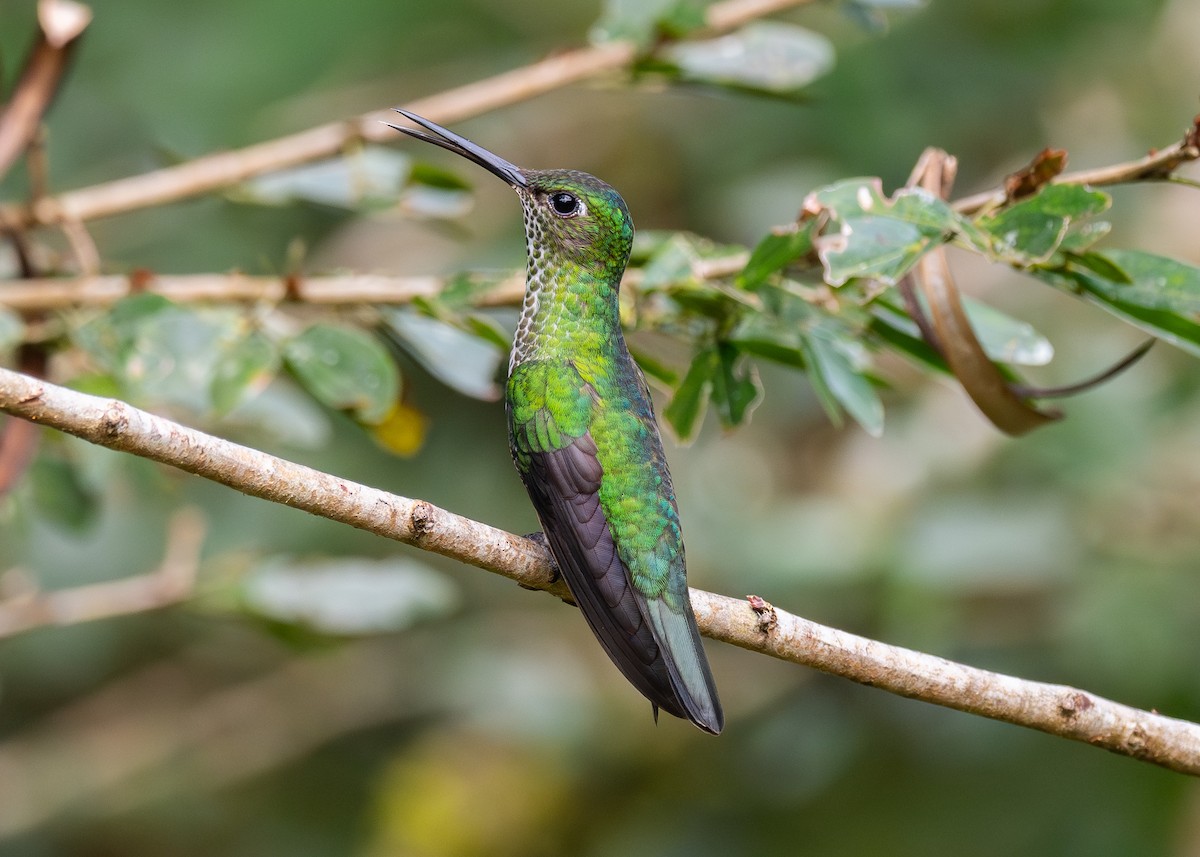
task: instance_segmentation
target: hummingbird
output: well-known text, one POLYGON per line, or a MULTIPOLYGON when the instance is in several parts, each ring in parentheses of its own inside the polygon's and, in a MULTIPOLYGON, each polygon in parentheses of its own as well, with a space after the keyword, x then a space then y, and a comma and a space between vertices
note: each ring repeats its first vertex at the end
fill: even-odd
POLYGON ((512 187, 522 202, 527 251, 526 289, 510 359, 505 399, 511 455, 543 528, 544 539, 577 605, 609 657, 636 689, 649 699, 656 721, 660 708, 714 735, 722 732, 724 717, 690 604, 678 508, 646 381, 628 351, 619 319, 618 292, 631 251, 634 229, 626 203, 614 188, 589 174, 573 170, 523 170, 466 139, 410 111, 396 110, 423 130, 392 124, 397 131, 456 153, 493 173, 512 187))

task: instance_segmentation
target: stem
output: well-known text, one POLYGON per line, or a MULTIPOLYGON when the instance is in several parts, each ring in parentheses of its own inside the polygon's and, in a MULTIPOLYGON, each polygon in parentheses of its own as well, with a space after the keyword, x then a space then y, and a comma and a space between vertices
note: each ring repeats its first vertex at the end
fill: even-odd
MULTIPOLYGON (((185 163, 36 200, 32 205, 0 207, 0 225, 10 229, 52 225, 68 221, 85 221, 170 202, 231 186, 258 175, 334 156, 358 142, 392 142, 398 137, 386 124, 396 117, 389 107, 240 149, 206 155, 185 163)), ((637 56, 637 47, 630 41, 616 41, 564 52, 529 65, 409 103, 406 107, 440 124, 447 125, 630 65, 637 56)), ((809 0, 725 0, 708 8, 703 36, 728 31, 756 18, 813 2, 809 0)))

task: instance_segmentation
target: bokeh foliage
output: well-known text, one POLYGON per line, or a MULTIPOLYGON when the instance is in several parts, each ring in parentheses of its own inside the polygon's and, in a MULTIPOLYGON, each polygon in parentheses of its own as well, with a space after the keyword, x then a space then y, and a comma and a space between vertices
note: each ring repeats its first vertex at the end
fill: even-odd
MULTIPOLYGON (((1188 719, 1200 718, 1198 435, 1196 191, 1163 185, 1102 191, 1053 187, 1003 210, 964 217, 922 191, 897 190, 922 147, 939 144, 958 155, 963 190, 989 188, 1047 144, 1065 146, 1078 167, 1121 161, 1178 138, 1195 106, 1195 0, 1146 5, 1077 0, 1064 4, 935 4, 880 15, 889 4, 814 7, 749 29, 710 53, 684 44, 639 65, 631 85, 570 89, 465 124, 464 132, 517 163, 579 166, 621 187, 641 229, 625 311, 635 350, 661 394, 660 415, 691 447, 671 450, 694 584, 729 593, 754 592, 817 620, 1021 676, 1061 681, 1188 719), (1169 343, 1117 382, 1068 405, 1069 419, 1015 443, 998 437, 949 382, 889 289, 923 252, 948 243, 973 301, 967 306, 988 355, 1011 365, 1044 366, 1048 383, 1071 380, 1136 344, 1135 327, 1090 310, 1080 295, 1169 343), (1118 33, 1137 80, 1096 48, 1118 33), (748 252, 726 277, 698 277, 696 268, 748 252)), ((0 641, 0 846, 18 853, 471 854, 939 853, 1187 854, 1198 847, 1196 786, 1179 776, 709 646, 732 728, 714 741, 668 721, 658 726, 606 663, 573 611, 468 570, 64 438, 47 437, 31 476, 0 510, 0 569, 18 565, 47 589, 113 579, 154 567, 174 508, 199 505, 210 522, 198 596, 176 609, 0 641)), ((123 397, 318 466, 524 533, 536 527, 509 464, 495 382, 514 311, 478 307, 478 297, 522 263, 518 207, 504 188, 433 154, 398 145, 252 182, 226 195, 98 222, 92 231, 111 268, 284 273, 376 269, 447 276, 441 296, 391 310, 189 306, 139 294, 108 311, 64 316, 58 370, 82 389, 123 397)), ((689 3, 613 3, 609 9, 515 2, 293 5, 259 1, 176 7, 131 1, 99 12, 49 123, 48 156, 55 188, 76 187, 417 96, 531 60, 592 30, 593 38, 686 33, 698 19, 689 3)), ((9 76, 31 26, 31 4, 2 0, 0 50, 9 76)), ((0 348, 13 348, 25 328, 0 311, 0 348)), ((17 172, 0 189, 25 192, 17 172)))

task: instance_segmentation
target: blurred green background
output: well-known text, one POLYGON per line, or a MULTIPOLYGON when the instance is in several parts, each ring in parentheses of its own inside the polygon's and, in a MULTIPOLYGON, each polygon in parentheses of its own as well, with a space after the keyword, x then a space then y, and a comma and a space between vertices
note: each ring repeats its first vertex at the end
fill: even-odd
MULTIPOLYGON (((0 571, 18 566, 47 589, 106 581, 154 568, 173 511, 196 505, 209 523, 198 598, 180 608, 0 639, 0 855, 654 855, 757 854, 1200 855, 1200 788, 1194 780, 1074 743, 902 699, 714 643, 707 646, 728 713, 728 731, 716 740, 668 717, 655 727, 644 702, 611 667, 574 610, 481 572, 126 457, 48 436, 43 463, 0 509, 0 571), (408 582, 422 607, 405 628, 337 642, 247 610, 246 582, 316 561, 340 560, 376 584, 379 570, 408 582), (87 477, 64 490, 63 460, 87 477)), ((957 388, 892 365, 885 437, 831 427, 800 375, 764 372, 766 399, 748 428, 725 435, 711 422, 691 448, 669 447, 694 585, 737 596, 753 592, 815 621, 1021 677, 1067 683, 1137 706, 1200 720, 1200 377, 1193 359, 1162 345, 1121 379, 1066 405, 1067 420, 1015 442, 987 427, 957 388)), ((832 39, 837 63, 800 104, 707 90, 607 82, 566 88, 455 127, 517 164, 586 168, 621 188, 640 228, 689 229, 722 241, 754 242, 768 226, 792 219, 809 189, 848 175, 879 175, 894 188, 927 144, 960 157, 959 193, 988 188, 1047 144, 1069 149, 1074 168, 1115 163, 1176 140, 1198 107, 1200 1, 1016 0, 901 9, 887 32, 866 32, 836 8, 817 6, 784 16, 832 39)), ((434 93, 580 43, 601 12, 598 3, 219 0, 193 4, 129 0, 100 4, 49 122, 50 177, 56 190, 102 181, 434 93)), ((99 221, 91 231, 112 270, 284 272, 303 253, 304 268, 419 274, 524 264, 519 208, 501 183, 480 178, 474 210, 451 225, 304 205, 266 208, 216 196, 99 221)), ((430 419, 425 447, 412 459, 386 454, 353 423, 283 390, 265 404, 278 416, 275 433, 215 429, 300 461, 521 533, 537 528, 506 451, 502 406, 462 397, 406 363, 407 400, 430 419)), ((1059 356, 1036 380, 1061 384, 1130 349, 1137 334, 1098 311, 1001 269, 961 270, 963 287, 1051 334, 1059 356)), ((1147 185, 1117 189, 1112 242, 1200 262, 1195 189, 1147 185)), ((10 81, 32 33, 34 3, 0 0, 0 57, 10 81)), ((344 583, 318 595, 364 609, 344 583)), ((17 173, 0 186, 6 198, 23 192, 17 173)))

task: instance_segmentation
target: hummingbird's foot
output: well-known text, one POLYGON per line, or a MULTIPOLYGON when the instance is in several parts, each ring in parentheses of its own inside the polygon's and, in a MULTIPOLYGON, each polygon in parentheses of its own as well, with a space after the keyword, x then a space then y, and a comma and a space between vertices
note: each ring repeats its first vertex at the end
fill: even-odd
MULTIPOLYGON (((550 552, 550 567, 551 575, 550 584, 560 580, 561 574, 556 561, 550 549, 544 532, 538 531, 524 535, 527 540, 532 541, 545 548, 550 552)), ((524 588, 533 589, 534 587, 521 586, 524 588)))

